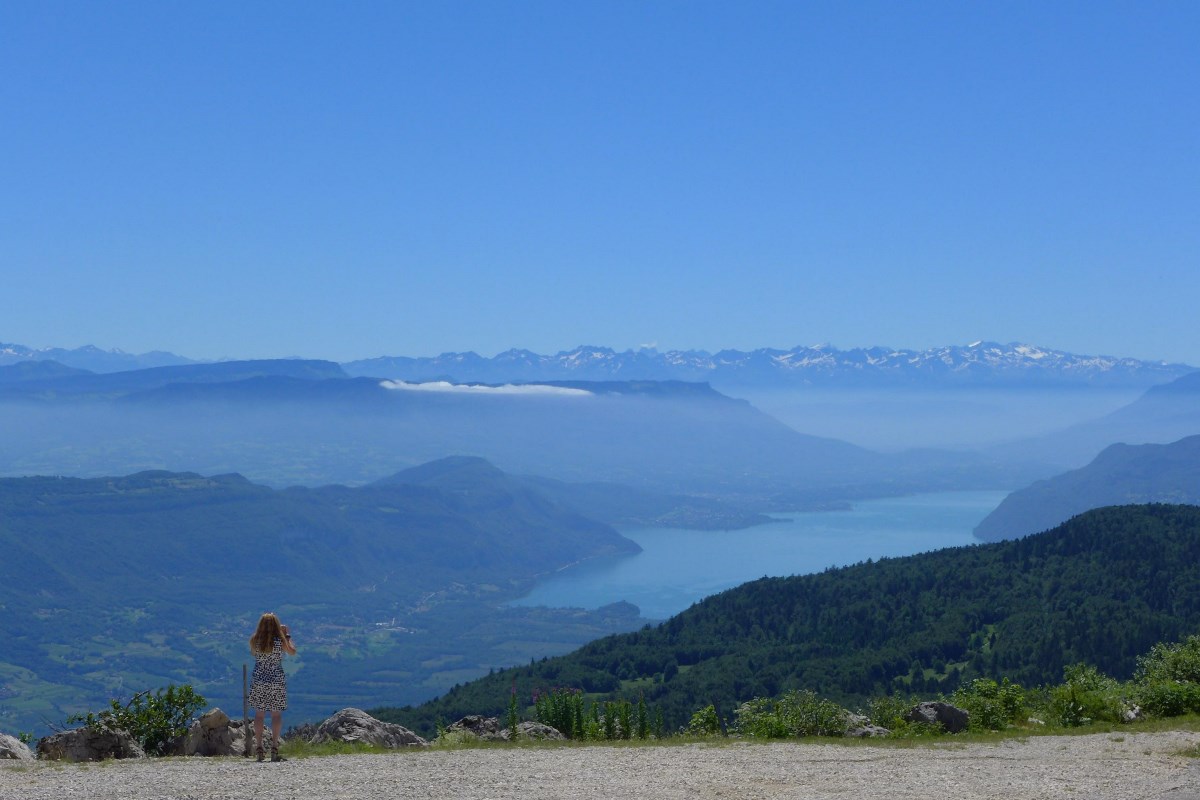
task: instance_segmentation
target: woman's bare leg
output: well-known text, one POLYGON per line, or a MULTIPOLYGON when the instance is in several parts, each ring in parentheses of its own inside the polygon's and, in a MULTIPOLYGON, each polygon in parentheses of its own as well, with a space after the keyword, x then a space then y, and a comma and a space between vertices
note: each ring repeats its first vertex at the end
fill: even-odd
POLYGON ((262 752, 263 748, 262 743, 264 728, 264 711, 261 709, 255 709, 254 730, 256 752, 262 752))

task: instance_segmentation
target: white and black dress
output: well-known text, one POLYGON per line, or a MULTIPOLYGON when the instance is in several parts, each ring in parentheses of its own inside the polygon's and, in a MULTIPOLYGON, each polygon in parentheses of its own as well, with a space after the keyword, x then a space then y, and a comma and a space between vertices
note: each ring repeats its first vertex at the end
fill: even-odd
POLYGON ((261 710, 283 712, 287 706, 287 694, 286 679, 282 666, 283 654, 282 641, 276 637, 271 652, 254 652, 256 661, 252 675, 249 702, 250 707, 261 710))

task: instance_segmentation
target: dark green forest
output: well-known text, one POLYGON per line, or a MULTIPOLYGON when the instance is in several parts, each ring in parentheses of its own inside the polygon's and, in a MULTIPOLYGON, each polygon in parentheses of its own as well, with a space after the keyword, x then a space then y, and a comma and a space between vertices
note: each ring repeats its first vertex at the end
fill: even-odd
POLYGON ((376 716, 425 732, 470 713, 502 714, 513 689, 528 702, 534 691, 558 687, 578 687, 594 697, 644 699, 662 712, 670 729, 685 724, 695 710, 712 703, 727 718, 739 702, 804 688, 852 707, 875 696, 897 693, 945 693, 977 677, 1007 678, 1030 687, 1060 681, 1065 666, 1084 661, 1119 679, 1133 675, 1137 657, 1159 642, 1180 639, 1200 630, 1200 507, 1178 505, 1107 507, 1083 514, 1054 529, 1019 540, 949 549, 909 557, 879 560, 804 576, 761 579, 708 598, 660 625, 595 641, 568 655, 494 673, 417 707, 375 709, 376 716))

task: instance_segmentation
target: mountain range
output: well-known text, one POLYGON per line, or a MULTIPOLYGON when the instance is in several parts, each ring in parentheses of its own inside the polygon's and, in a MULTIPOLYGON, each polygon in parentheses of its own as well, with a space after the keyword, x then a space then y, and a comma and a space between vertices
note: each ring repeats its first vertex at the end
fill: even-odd
MULTIPOLYGON (((660 352, 652 348, 622 351, 587 345, 550 355, 515 348, 488 358, 472 352, 447 353, 434 357, 381 356, 342 363, 347 374, 419 382, 438 380, 491 383, 575 380, 675 380, 708 382, 723 390, 735 387, 862 386, 1124 386, 1145 388, 1196 370, 1191 366, 1102 355, 1081 355, 1019 343, 978 342, 964 346, 948 346, 919 350, 885 347, 838 349, 829 345, 800 346, 789 349, 724 350, 714 353, 698 350, 660 352)), ((32 360, 47 360, 100 373, 197 362, 166 352, 135 354, 93 347, 33 349, 22 345, 0 343, 0 365, 32 360)))
POLYGON ((828 345, 797 347, 787 350, 762 348, 751 351, 724 350, 714 354, 702 351, 615 350, 587 345, 553 355, 540 355, 527 350, 509 350, 488 359, 471 352, 445 354, 431 358, 385 357, 350 362, 343 365, 351 375, 377 375, 409 380, 502 381, 525 380, 681 380, 710 382, 719 388, 822 385, 865 386, 1069 385, 1150 386, 1194 370, 1186 365, 1149 362, 1108 356, 1083 356, 1017 343, 978 342, 967 346, 950 346, 920 351, 880 347, 840 350, 828 345))
POLYGON ((107 475, 158 469, 219 474, 234 471, 271 486, 368 483, 401 469, 456 454, 483 457, 509 473, 537 475, 574 483, 616 483, 651 492, 723 499, 754 511, 799 509, 862 497, 892 495, 912 491, 1013 485, 1032 475, 1025 465, 1002 464, 988 457, 954 452, 877 453, 836 439, 801 433, 753 407, 703 384, 678 381, 567 381, 505 385, 422 383, 349 376, 333 362, 280 360, 181 365, 111 373, 32 374, 23 364, 0 367, 0 432, 7 446, 0 454, 0 474, 107 475))
MULTIPOLYGON (((0 642, 0 722, 16 714, 84 710, 69 703, 184 678, 205 686, 224 686, 238 663, 242 631, 266 605, 302 623, 311 640, 299 665, 322 696, 297 699, 302 707, 373 702, 385 691, 397 703, 418 701, 496 667, 563 652, 605 633, 631 630, 646 622, 626 603, 593 611, 507 608, 501 604, 539 574, 602 553, 630 552, 611 524, 735 529, 764 521, 763 512, 837 507, 861 498, 944 490, 1024 486, 1118 442, 1172 442, 1200 432, 1200 374, 1185 366, 1078 357, 1024 346, 980 345, 939 351, 838 351, 814 348, 685 359, 666 354, 579 348, 559 367, 511 354, 503 379, 462 378, 501 362, 460 353, 404 377, 383 365, 294 359, 153 364, 129 370, 127 354, 60 350, 61 362, 0 346, 0 474, 44 477, 0 479, 0 642), (703 380, 610 378, 627 356, 651 373, 779 385, 800 396, 822 380, 846 387, 973 386, 1001 398, 1058 386, 1088 396, 1116 385, 1142 396, 1106 416, 986 452, 924 449, 885 453, 822 434, 820 422, 792 426, 703 380), (521 379, 520 366, 559 378, 521 379), (193 631, 174 642, 172 620, 193 631), (670 357, 681 371, 653 373, 670 357)), ((1192 495, 1161 492, 1190 479, 1194 442, 1166 448, 1111 447, 1090 473, 1046 482, 1076 503, 1065 516, 1094 505, 1133 500, 1188 500, 1192 495)), ((583 671, 588 680, 654 685, 653 673, 636 677, 618 659, 606 673, 583 671)), ((706 692, 717 685, 684 649, 676 666, 706 692)), ((1059 513, 999 526, 1019 537, 1067 518, 1059 513)), ((1015 494, 1010 509, 1039 493, 1015 494)), ((980 659, 996 652, 976 642, 980 659)))

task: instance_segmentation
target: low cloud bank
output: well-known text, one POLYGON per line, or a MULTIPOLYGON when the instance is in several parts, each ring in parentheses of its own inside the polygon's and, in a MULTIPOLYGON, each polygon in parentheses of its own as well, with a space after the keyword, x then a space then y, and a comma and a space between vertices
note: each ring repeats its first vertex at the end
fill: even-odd
POLYGON ((539 384, 518 385, 510 384, 495 386, 476 384, 454 384, 444 381, 413 383, 402 381, 384 380, 380 384, 383 388, 393 390, 450 393, 463 393, 513 395, 592 396, 592 392, 580 389, 539 384))

